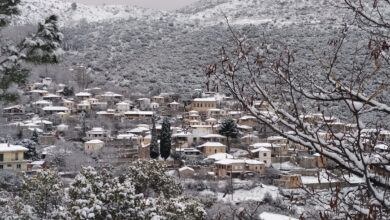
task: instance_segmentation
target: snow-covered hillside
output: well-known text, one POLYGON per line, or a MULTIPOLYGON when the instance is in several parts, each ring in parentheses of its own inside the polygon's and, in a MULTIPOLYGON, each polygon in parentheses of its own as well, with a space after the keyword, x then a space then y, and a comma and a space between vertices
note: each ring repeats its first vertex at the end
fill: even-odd
POLYGON ((266 23, 272 23, 277 26, 281 26, 296 23, 303 23, 312 24, 328 22, 329 23, 339 23, 343 21, 344 16, 335 16, 334 5, 331 0, 316 1, 310 0, 259 0, 201 0, 193 4, 178 11, 181 17, 193 20, 197 20, 204 25, 215 25, 225 21, 224 14, 228 17, 231 23, 239 25, 253 24, 256 25, 266 23))
POLYGON ((55 14, 59 16, 61 26, 74 24, 76 22, 83 20, 87 22, 98 22, 112 20, 133 18, 146 19, 157 19, 164 13, 156 10, 141 8, 136 6, 114 5, 101 5, 97 6, 78 4, 74 10, 72 7, 72 3, 60 0, 23 0, 19 8, 21 13, 14 20, 15 25, 31 23, 35 24, 50 15, 55 14))

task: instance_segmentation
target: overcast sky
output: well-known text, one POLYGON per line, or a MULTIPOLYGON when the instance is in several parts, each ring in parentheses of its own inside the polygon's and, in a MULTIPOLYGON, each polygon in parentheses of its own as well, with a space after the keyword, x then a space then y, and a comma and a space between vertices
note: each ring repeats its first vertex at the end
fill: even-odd
POLYGON ((149 8, 165 10, 173 10, 178 9, 182 7, 197 1, 198 0, 67 0, 65 1, 76 2, 86 4, 122 4, 137 5, 142 7, 149 8))

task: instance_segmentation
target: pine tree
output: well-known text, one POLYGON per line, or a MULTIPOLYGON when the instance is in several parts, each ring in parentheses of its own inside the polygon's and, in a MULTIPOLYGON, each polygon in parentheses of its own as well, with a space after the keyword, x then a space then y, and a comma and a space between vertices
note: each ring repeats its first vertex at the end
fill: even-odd
POLYGON ((158 143, 157 133, 155 125, 156 118, 155 115, 153 115, 152 120, 152 128, 151 135, 152 137, 150 145, 150 156, 153 160, 154 159, 158 158, 159 154, 158 143))
POLYGON ((237 125, 234 120, 230 118, 225 118, 227 119, 224 119, 221 125, 218 130, 219 133, 227 138, 227 147, 228 147, 227 151, 229 154, 230 150, 230 138, 235 138, 238 136, 238 132, 237 125))
POLYGON ((161 155, 165 160, 170 156, 171 150, 171 126, 169 121, 167 117, 165 117, 163 121, 160 139, 160 151, 161 155))
POLYGON ((23 203, 30 206, 35 214, 41 218, 44 219, 50 215, 53 211, 59 208, 62 204, 62 199, 64 196, 64 190, 61 179, 58 174, 57 170, 53 169, 47 169, 39 171, 36 175, 31 177, 25 174, 24 173, 23 180, 23 203))
MULTIPOLYGON (((0 101, 12 102, 17 100, 19 97, 17 92, 12 92, 8 90, 11 85, 16 85, 20 86, 24 85, 27 81, 29 70, 23 67, 24 61, 36 64, 59 63, 59 57, 62 53, 61 46, 63 36, 59 31, 57 25, 57 17, 53 14, 42 23, 39 24, 37 32, 18 43, 14 44, 9 41, 2 40, 1 56, 0 61, 0 101)), ((0 28, 7 26, 11 20, 12 16, 18 14, 19 12, 17 7, 21 0, 12 0, 8 1, 0 1, 0 28)))

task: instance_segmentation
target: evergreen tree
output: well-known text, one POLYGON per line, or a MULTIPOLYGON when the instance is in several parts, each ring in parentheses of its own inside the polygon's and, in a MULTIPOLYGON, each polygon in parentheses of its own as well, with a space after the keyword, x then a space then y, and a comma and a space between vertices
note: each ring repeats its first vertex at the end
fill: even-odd
POLYGON ((65 87, 62 92, 62 95, 67 96, 73 96, 74 95, 74 91, 72 86, 71 88, 65 87))
POLYGON ((57 209, 62 205, 61 202, 64 195, 64 190, 61 179, 58 174, 57 170, 53 169, 48 169, 46 170, 41 170, 35 175, 31 177, 25 174, 24 173, 22 186, 23 190, 23 203, 30 206, 34 214, 44 219, 48 217, 53 211, 57 209))
POLYGON ((25 159, 35 161, 40 159, 40 158, 37 152, 38 143, 37 143, 31 139, 24 139, 21 141, 19 141, 14 144, 25 146, 28 150, 28 151, 24 153, 24 157, 25 159))
POLYGON ((38 144, 39 142, 39 135, 36 129, 35 128, 32 134, 31 140, 38 144))
POLYGON ((171 126, 169 121, 167 117, 165 117, 163 121, 160 139, 160 151, 161 155, 165 160, 170 156, 171 150, 171 126))
POLYGON ((221 125, 218 130, 219 133, 227 138, 227 151, 229 154, 230 150, 230 138, 235 138, 238 136, 238 132, 237 125, 234 120, 230 118, 225 118, 227 119, 224 119, 221 125))
MULTIPOLYGON (((38 25, 38 29, 36 33, 28 37, 16 44, 10 41, 1 40, 2 47, 0 53, 1 53, 0 66, 0 101, 12 102, 18 100, 18 94, 15 92, 8 91, 9 87, 14 84, 20 86, 24 85, 27 81, 29 70, 23 67, 24 62, 28 62, 36 64, 58 63, 61 52, 61 45, 63 36, 59 31, 57 25, 57 17, 54 14, 38 25)), ((0 1, 0 28, 5 27, 10 21, 13 15, 19 14, 18 7, 20 0, 12 0, 10 1, 0 1)))
POLYGON ((150 145, 150 156, 153 160, 154 159, 158 158, 159 154, 158 143, 157 133, 155 125, 156 118, 155 115, 153 115, 152 120, 152 128, 151 135, 152 137, 150 145))

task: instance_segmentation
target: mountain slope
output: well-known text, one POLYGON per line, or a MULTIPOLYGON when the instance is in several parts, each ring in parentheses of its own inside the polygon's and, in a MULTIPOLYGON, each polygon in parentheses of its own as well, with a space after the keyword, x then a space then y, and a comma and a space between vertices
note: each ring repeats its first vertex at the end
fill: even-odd
POLYGON ((72 3, 60 0, 23 0, 20 5, 20 15, 16 16, 14 20, 15 25, 27 24, 28 23, 35 24, 51 14, 55 14, 59 16, 61 25, 66 26, 73 25, 78 22, 83 20, 87 22, 95 22, 110 21, 120 19, 136 18, 143 19, 157 19, 164 13, 162 12, 150 9, 146 9, 135 6, 121 5, 101 5, 97 6, 78 4, 77 5, 76 9, 72 9, 72 3))
MULTIPOLYGON (((89 66, 94 72, 92 85, 111 88, 126 88, 133 92, 148 93, 160 90, 179 92, 183 94, 190 94, 193 88, 204 88, 205 78, 203 72, 205 66, 217 58, 220 47, 231 39, 222 12, 227 15, 231 24, 251 41, 255 42, 264 37, 269 40, 278 40, 287 44, 295 50, 303 65, 314 66, 315 62, 309 49, 314 45, 325 48, 329 39, 337 35, 346 13, 342 9, 331 6, 329 1, 301 0, 263 0, 259 1, 227 0, 214 0, 210 1, 202 0, 190 6, 172 13, 161 12, 128 6, 134 11, 129 16, 116 6, 97 7, 85 6, 78 6, 79 13, 91 22, 65 22, 63 28, 65 38, 64 47, 66 54, 62 65, 68 68, 78 64, 89 66), (111 9, 118 9, 122 12, 109 14, 111 9), (104 10, 100 16, 97 10, 104 10)), ((70 12, 70 4, 61 3, 58 10, 62 14, 65 21, 75 21, 78 17, 70 12)), ((44 11, 56 11, 55 7, 48 9, 51 4, 58 3, 58 0, 49 0, 45 3, 37 0, 27 0, 39 4, 43 4, 44 11)), ((356 41, 352 35, 350 40, 352 48, 356 41)), ((34 12, 37 18, 42 15, 34 12)))

